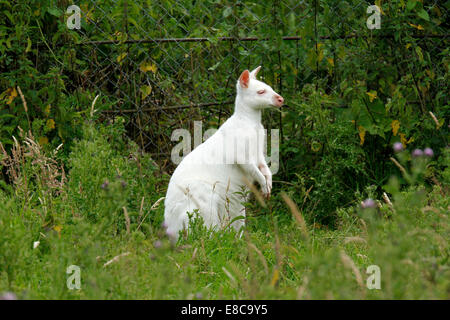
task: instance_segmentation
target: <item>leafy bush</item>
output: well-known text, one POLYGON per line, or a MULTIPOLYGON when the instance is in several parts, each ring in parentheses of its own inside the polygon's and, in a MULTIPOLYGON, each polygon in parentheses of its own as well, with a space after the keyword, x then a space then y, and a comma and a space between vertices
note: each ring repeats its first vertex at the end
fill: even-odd
POLYGON ((150 206, 158 200, 157 196, 161 182, 155 177, 157 167, 149 155, 141 155, 136 145, 125 138, 123 126, 118 122, 117 124, 96 129, 93 124, 87 124, 83 130, 83 138, 75 143, 68 163, 70 168, 68 186, 68 193, 72 206, 77 213, 90 219, 95 222, 105 222, 117 228, 114 232, 122 232, 126 229, 135 229, 139 226, 141 231, 151 232, 149 222, 157 224, 161 222, 161 217, 151 215, 148 221, 143 222, 143 214, 152 210, 150 206))

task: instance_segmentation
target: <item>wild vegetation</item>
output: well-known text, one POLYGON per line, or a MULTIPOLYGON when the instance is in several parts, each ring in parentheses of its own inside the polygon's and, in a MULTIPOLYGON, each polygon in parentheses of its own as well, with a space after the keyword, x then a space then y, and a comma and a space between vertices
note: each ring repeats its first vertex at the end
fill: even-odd
POLYGON ((65 10, 73 1, 15 1, 0 1, 0 259, 0 297, 27 299, 342 299, 446 299, 450 298, 449 241, 449 172, 448 41, 448 5, 424 1, 375 1, 382 9, 382 29, 373 31, 366 28, 366 1, 275 1, 266 3, 219 1, 162 1, 155 7, 148 1, 79 1, 84 13, 81 32, 67 29, 65 10), (177 127, 192 128, 191 120, 204 119, 209 127, 220 125, 232 110, 231 103, 215 108, 187 108, 145 113, 109 116, 119 105, 122 110, 150 106, 161 107, 233 99, 238 72, 262 63, 264 80, 285 97, 287 105, 282 111, 263 114, 266 127, 280 129, 280 170, 274 177, 272 199, 261 203, 255 196, 247 204, 247 226, 241 238, 232 230, 210 233, 193 214, 193 232, 172 244, 163 233, 163 200, 173 166, 158 151, 171 149, 170 130, 177 127), (180 37, 209 37, 206 43, 149 44, 127 43, 128 39, 180 37), (67 268, 73 264, 81 268, 81 290, 69 290, 67 268), (374 265, 380 268, 381 289, 369 289, 367 268, 374 265), (259 42, 223 42, 220 36, 268 38, 259 42), (89 40, 115 40, 119 43, 94 48, 80 44, 89 40), (280 36, 301 36, 300 41, 282 41, 280 36))

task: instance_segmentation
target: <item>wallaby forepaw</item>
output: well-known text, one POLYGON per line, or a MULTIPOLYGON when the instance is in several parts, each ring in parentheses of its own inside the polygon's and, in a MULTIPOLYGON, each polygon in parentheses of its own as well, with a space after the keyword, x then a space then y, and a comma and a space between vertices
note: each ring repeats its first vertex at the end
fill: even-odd
POLYGON ((270 198, 272 187, 272 181, 271 177, 266 177, 266 187, 267 193, 266 191, 265 196, 268 200, 270 198))
POLYGON ((271 186, 268 184, 266 184, 262 189, 262 193, 265 199, 266 197, 267 201, 270 197, 271 193, 271 186))

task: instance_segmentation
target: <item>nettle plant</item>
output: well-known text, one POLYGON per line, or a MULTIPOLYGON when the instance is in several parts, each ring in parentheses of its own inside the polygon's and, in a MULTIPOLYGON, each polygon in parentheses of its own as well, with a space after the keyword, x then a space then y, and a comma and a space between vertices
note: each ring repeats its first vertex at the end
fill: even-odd
POLYGON ((75 50, 71 46, 75 40, 72 33, 65 27, 63 12, 50 0, 33 0, 29 1, 4 1, 0 3, 0 70, 0 139, 8 151, 13 144, 12 136, 18 136, 20 127, 27 131, 31 129, 37 141, 48 150, 56 148, 60 143, 70 144, 73 137, 80 136, 79 123, 83 115, 79 112, 86 96, 90 99, 90 94, 80 90, 76 95, 71 95, 70 90, 69 80, 74 78, 74 69, 79 67, 81 60, 77 59, 75 50), (23 94, 26 104, 20 96, 20 90, 23 94))

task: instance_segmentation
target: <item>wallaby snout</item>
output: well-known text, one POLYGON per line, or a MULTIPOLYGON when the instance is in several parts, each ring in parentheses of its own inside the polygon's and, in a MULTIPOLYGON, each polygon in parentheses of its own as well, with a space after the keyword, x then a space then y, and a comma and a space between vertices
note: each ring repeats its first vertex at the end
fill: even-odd
POLYGON ((275 103, 273 103, 276 107, 280 107, 282 106, 284 102, 284 98, 281 96, 277 94, 275 96, 274 94, 273 101, 275 103))

